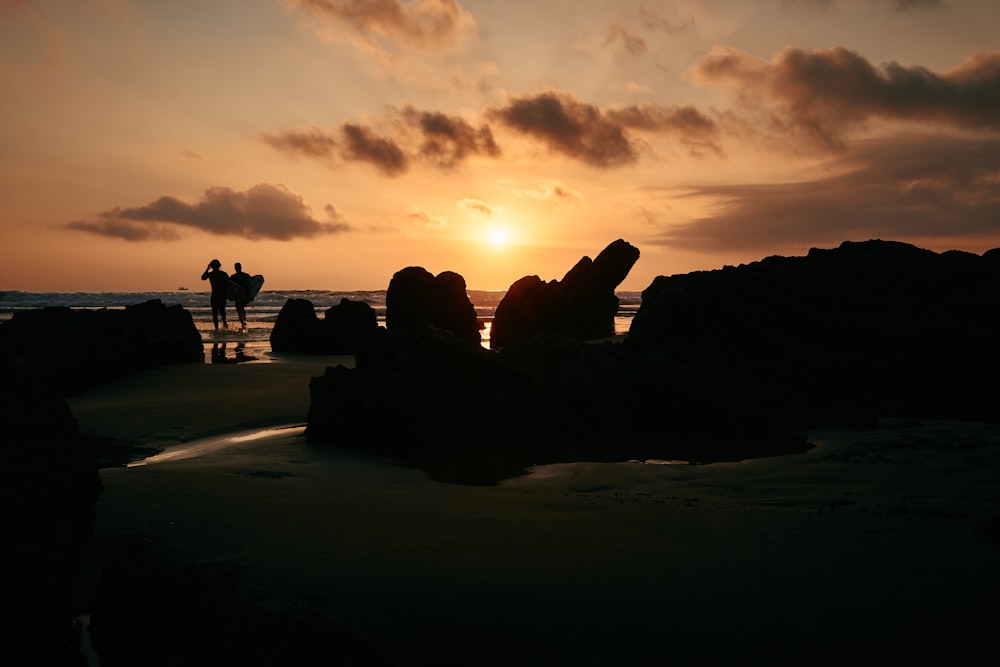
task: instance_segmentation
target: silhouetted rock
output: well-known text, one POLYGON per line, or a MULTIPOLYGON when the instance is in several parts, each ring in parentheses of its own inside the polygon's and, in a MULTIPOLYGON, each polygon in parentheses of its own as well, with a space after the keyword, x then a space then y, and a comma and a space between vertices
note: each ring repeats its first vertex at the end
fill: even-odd
POLYGON ((202 341, 189 312, 179 305, 167 307, 158 298, 147 302, 128 306, 123 310, 96 310, 53 307, 15 313, 11 320, 0 325, 0 348, 6 349, 15 365, 32 370, 64 396, 70 396, 95 385, 141 370, 169 363, 204 362, 204 351, 202 341))
POLYGON ((332 306, 326 311, 322 320, 318 318, 313 303, 305 299, 288 299, 280 310, 270 335, 270 343, 273 351, 309 354, 354 354, 361 346, 384 330, 378 325, 376 312, 368 303, 342 298, 339 304, 332 306))
POLYGON ((506 459, 511 451, 523 454, 522 447, 543 433, 553 421, 529 393, 531 379, 503 365, 494 353, 451 334, 428 327, 396 327, 366 345, 358 354, 354 370, 341 366, 327 368, 325 374, 310 381, 311 400, 306 435, 310 443, 341 445, 396 457, 427 468, 442 478, 454 473, 467 482, 485 478, 495 482, 496 468, 507 466, 506 472, 513 475, 524 468, 523 456, 516 457, 512 470, 506 459))
POLYGON ((0 354, 0 431, 2 435, 0 498, 4 518, 0 527, 0 557, 9 583, 4 588, 4 603, 0 621, 5 639, 0 644, 0 665, 59 665, 82 664, 79 629, 74 626, 74 591, 81 564, 82 549, 92 534, 96 501, 102 489, 94 453, 78 435, 76 421, 64 399, 34 373, 23 367, 16 367, 10 357, 0 354))
POLYGON ((712 377, 720 384, 735 371, 748 376, 776 402, 772 410, 795 422, 864 424, 879 416, 891 415, 994 420, 1000 417, 1000 408, 988 393, 978 389, 982 381, 1000 371, 997 341, 1000 337, 1000 265, 995 250, 982 256, 954 251, 939 254, 902 243, 875 240, 857 243, 847 242, 832 250, 813 249, 804 257, 770 257, 754 263, 719 270, 656 278, 643 293, 643 300, 629 331, 627 347, 648 358, 684 352, 686 364, 696 363, 716 369, 712 377))
POLYGON ((434 276, 422 267, 411 266, 400 270, 393 275, 386 293, 386 328, 390 330, 401 327, 421 327, 429 326, 451 333, 460 339, 479 345, 481 341, 480 324, 474 307, 468 297, 466 283, 462 276, 449 270, 434 276))
POLYGON ((620 304, 614 290, 625 278, 639 257, 639 250, 620 238, 608 245, 594 260, 584 256, 560 281, 543 282, 538 276, 525 276, 511 285, 502 301, 497 306, 491 332, 491 347, 499 348, 530 334, 560 334, 584 340, 614 335, 614 318, 620 304))
POLYGON ((338 354, 354 354, 366 343, 378 335, 382 330, 378 324, 376 311, 368 303, 361 301, 353 301, 343 297, 340 303, 329 308, 324 315, 324 328, 332 350, 338 354))
MULTIPOLYGON (((900 242, 846 243, 833 250, 813 250, 805 257, 771 257, 746 265, 654 279, 623 343, 584 342, 560 333, 521 333, 496 352, 469 346, 441 332, 399 329, 359 353, 357 369, 333 368, 311 382, 312 401, 307 432, 311 441, 339 444, 393 456, 450 481, 494 481, 527 465, 569 460, 681 459, 696 462, 732 460, 804 451, 808 430, 832 426, 868 427, 880 416, 1000 421, 1000 406, 982 384, 1000 372, 1000 253, 929 252, 900 242)), ((542 296, 523 299, 525 313, 545 302, 542 296)), ((565 281, 572 285, 591 269, 573 269, 565 281)), ((621 270, 601 281, 606 287, 625 274, 621 270)))
POLYGON ((316 353, 322 350, 322 330, 312 302, 308 300, 295 298, 287 300, 280 310, 271 331, 269 338, 272 351, 279 352, 316 353))

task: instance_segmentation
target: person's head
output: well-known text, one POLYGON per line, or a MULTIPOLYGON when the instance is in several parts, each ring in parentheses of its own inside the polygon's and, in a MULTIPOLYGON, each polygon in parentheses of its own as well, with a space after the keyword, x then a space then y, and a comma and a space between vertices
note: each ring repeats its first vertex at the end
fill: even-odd
POLYGON ((237 272, 243 271, 242 270, 242 266, 240 262, 236 262, 234 265, 235 268, 237 272))
POLYGON ((209 266, 215 269, 219 269, 221 267, 221 263, 219 259, 212 259, 210 263, 209 262, 209 266))

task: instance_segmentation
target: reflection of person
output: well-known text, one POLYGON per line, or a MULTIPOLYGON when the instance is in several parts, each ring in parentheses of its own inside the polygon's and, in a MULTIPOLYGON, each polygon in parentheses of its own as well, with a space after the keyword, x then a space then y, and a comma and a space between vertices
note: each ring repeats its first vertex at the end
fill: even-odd
POLYGON ((227 357, 227 342, 214 342, 211 353, 211 363, 216 364, 235 364, 252 361, 256 361, 257 357, 250 355, 246 353, 245 343, 239 342, 236 344, 234 358, 231 359, 227 357))
POLYGON ((231 277, 234 282, 240 286, 243 291, 244 298, 235 301, 235 305, 238 316, 241 323, 241 331, 246 332, 246 315, 245 308, 248 302, 246 296, 249 292, 250 284, 250 275, 242 271, 242 266, 239 261, 234 264, 236 271, 231 277))
POLYGON ((219 321, 221 318, 223 328, 227 328, 225 309, 226 303, 226 286, 229 280, 228 274, 221 269, 221 262, 217 259, 212 259, 201 278, 203 280, 209 280, 211 285, 211 305, 213 322, 215 329, 219 329, 219 321))

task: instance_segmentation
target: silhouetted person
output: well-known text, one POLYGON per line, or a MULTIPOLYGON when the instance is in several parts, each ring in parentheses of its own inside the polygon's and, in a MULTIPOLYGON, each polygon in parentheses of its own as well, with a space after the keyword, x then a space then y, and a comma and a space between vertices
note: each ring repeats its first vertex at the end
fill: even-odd
POLYGON ((226 286, 229 280, 228 274, 221 269, 221 262, 217 259, 212 259, 201 278, 203 280, 209 280, 211 284, 211 306, 213 322, 215 329, 219 329, 219 321, 221 318, 223 328, 227 328, 225 309, 226 303, 226 286))
POLYGON ((236 262, 234 265, 236 272, 231 276, 231 280, 240 286, 243 291, 243 298, 235 300, 235 306, 241 325, 241 330, 246 332, 246 318, 245 307, 249 301, 247 297, 250 287, 250 275, 242 271, 242 266, 240 262, 236 262))

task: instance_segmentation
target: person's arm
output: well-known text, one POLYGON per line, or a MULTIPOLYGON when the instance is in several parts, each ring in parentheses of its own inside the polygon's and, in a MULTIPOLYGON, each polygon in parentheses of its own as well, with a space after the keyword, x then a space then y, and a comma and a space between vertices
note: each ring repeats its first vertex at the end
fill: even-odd
POLYGON ((201 277, 201 280, 206 280, 209 278, 210 270, 210 264, 203 273, 201 277))

